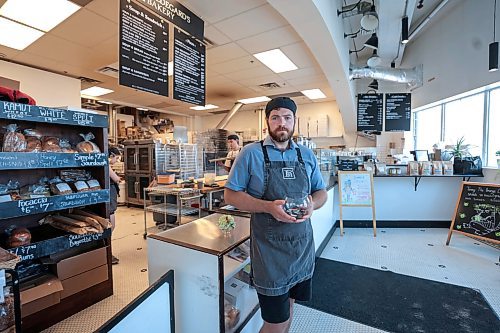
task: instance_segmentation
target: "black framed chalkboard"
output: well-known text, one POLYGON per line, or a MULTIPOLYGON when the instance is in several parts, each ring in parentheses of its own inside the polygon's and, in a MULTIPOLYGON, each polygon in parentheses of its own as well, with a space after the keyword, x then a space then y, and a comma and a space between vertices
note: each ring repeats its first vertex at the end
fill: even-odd
POLYGON ((411 119, 411 93, 385 93, 386 98, 385 109, 385 131, 410 131, 411 119))
POLYGON ((496 243, 500 243, 500 184, 492 184, 468 182, 463 182, 461 190, 458 198, 454 216, 448 235, 447 244, 449 244, 452 232, 457 232, 496 243))
POLYGON ((358 94, 357 107, 357 131, 382 131, 383 113, 383 94, 358 94))

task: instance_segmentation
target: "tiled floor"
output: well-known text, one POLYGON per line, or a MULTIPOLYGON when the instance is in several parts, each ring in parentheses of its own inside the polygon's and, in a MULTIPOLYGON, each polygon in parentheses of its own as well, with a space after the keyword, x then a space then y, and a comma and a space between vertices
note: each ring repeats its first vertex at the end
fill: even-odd
MULTIPOLYGON (((342 237, 336 232, 324 250, 321 257, 378 269, 386 269, 398 273, 479 289, 496 312, 500 316, 500 279, 499 250, 469 238, 456 234, 452 237, 450 246, 445 246, 447 230, 443 229, 379 229, 377 238, 373 237, 371 229, 350 229, 342 237)), ((146 242, 143 238, 144 225, 142 209, 120 207, 117 213, 117 227, 113 235, 113 252, 120 260, 120 264, 113 266, 114 282, 114 295, 95 305, 44 331, 48 333, 75 333, 92 332, 148 287, 147 271, 147 253, 146 242)), ((353 332, 370 333, 383 331, 296 304, 294 311, 294 319, 291 329, 291 333, 314 333, 353 332)), ((150 215, 147 222, 151 232, 157 230, 150 215)))

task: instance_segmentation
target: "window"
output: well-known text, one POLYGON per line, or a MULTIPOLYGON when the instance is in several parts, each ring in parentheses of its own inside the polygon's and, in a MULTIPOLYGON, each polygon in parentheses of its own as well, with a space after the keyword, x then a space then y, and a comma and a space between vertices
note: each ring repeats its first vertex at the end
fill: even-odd
POLYGON ((496 89, 490 92, 490 99, 489 118, 488 125, 489 123, 488 140, 487 165, 490 166, 495 166, 497 162, 496 161, 500 156, 495 156, 495 152, 500 151, 500 95, 500 89, 496 89))
POLYGON ((440 139, 441 131, 441 106, 437 106, 432 108, 426 109, 415 113, 415 150, 429 150, 431 153, 433 145, 439 143, 440 139))

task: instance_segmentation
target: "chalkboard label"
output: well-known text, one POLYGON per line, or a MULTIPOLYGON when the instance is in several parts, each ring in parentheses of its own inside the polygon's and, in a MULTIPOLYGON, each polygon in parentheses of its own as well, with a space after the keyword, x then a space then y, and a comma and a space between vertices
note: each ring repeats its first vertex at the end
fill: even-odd
POLYGON ((500 242, 500 185, 494 184, 472 183, 464 182, 462 185, 462 190, 460 194, 454 220, 453 229, 474 236, 500 242))
POLYGON ((152 10, 161 17, 177 26, 195 37, 201 41, 204 39, 204 21, 184 6, 175 0, 171 0, 167 1, 163 0, 139 0, 138 2, 144 5, 152 10))
POLYGON ((383 94, 358 94, 357 109, 357 131, 382 131, 383 113, 383 94))
POLYGON ((151 12, 132 1, 120 0, 120 58, 119 83, 121 85, 164 96, 168 96, 168 24, 151 12))
POLYGON ((19 256, 21 260, 31 260, 43 257, 85 244, 101 240, 111 236, 111 229, 107 229, 102 233, 92 233, 80 235, 69 234, 45 240, 35 243, 17 247, 16 248, 8 249, 8 251, 19 256))
POLYGON ((109 190, 99 190, 97 191, 93 191, 54 196, 29 199, 0 203, 0 219, 10 218, 14 217, 60 210, 70 208, 100 203, 109 202, 109 190))
POLYGON ((357 171, 358 169, 358 161, 356 160, 341 160, 339 163, 338 168, 339 170, 344 171, 357 171))
POLYGON ((7 102, 0 102, 0 118, 5 119, 10 119, 14 121, 18 120, 49 123, 63 124, 93 127, 99 127, 103 128, 108 126, 108 118, 106 115, 102 115, 90 112, 79 111, 70 109, 62 109, 39 106, 35 106, 23 104, 7 102))
POLYGON ((58 153, 42 152, 38 153, 32 152, 0 152, 0 170, 28 169, 32 169, 68 167, 80 167, 103 166, 108 165, 108 159, 106 154, 102 153, 58 153))
POLYGON ((173 89, 174 99, 179 100, 193 104, 205 106, 205 46, 201 43, 195 40, 188 35, 175 28, 174 55, 174 85, 173 89))
POLYGON ((411 119, 411 93, 386 93, 385 116, 385 131, 410 131, 411 119))

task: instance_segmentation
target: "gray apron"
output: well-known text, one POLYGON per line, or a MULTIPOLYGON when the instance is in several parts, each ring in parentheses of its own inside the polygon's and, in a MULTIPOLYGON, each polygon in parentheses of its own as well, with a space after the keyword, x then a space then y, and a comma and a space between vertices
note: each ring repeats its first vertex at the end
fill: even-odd
MULTIPOLYGON (((253 213, 251 217, 251 252, 252 282, 258 293, 270 296, 284 295, 293 286, 312 277, 314 267, 315 253, 312 227, 309 219, 300 223, 285 223, 274 219, 272 215, 265 213, 253 213)), ((310 182, 300 150, 296 147, 297 161, 270 161, 266 148, 261 140, 261 145, 264 156, 264 191, 261 199, 270 201, 283 199, 287 196, 304 196, 310 194, 310 182)))

